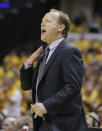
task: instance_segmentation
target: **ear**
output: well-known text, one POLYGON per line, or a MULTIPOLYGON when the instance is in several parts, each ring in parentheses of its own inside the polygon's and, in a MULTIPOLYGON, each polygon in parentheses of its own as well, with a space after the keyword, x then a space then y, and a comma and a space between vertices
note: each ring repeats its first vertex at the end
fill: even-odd
POLYGON ((62 24, 58 26, 58 32, 62 32, 65 28, 65 26, 66 25, 62 24))

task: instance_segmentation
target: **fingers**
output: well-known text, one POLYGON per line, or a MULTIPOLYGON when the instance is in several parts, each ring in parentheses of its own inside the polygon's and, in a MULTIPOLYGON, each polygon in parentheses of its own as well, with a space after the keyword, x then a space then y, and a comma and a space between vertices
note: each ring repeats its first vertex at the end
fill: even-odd
POLYGON ((41 45, 40 48, 39 48, 32 54, 32 58, 36 60, 37 60, 37 59, 39 56, 43 51, 43 47, 41 45))
POLYGON ((34 113, 35 113, 34 119, 35 118, 37 118, 40 114, 42 118, 42 115, 47 113, 46 109, 45 108, 42 103, 37 103, 33 105, 31 103, 31 112, 34 113))
POLYGON ((40 110, 40 105, 37 103, 33 105, 31 103, 31 112, 38 112, 36 111, 40 110))
POLYGON ((36 104, 32 105, 31 103, 31 112, 34 113, 37 111, 37 107, 36 104))
POLYGON ((34 113, 35 113, 34 118, 37 118, 39 116, 40 112, 41 111, 37 108, 39 107, 37 104, 33 105, 31 103, 31 112, 34 113))
POLYGON ((37 111, 34 116, 34 118, 36 118, 41 114, 39 113, 41 112, 37 111))
POLYGON ((29 57, 26 61, 27 64, 29 65, 33 64, 33 62, 37 60, 40 55, 43 51, 43 47, 41 45, 40 48, 39 48, 30 56, 29 57))
POLYGON ((41 46, 32 54, 36 55, 40 54, 43 50, 43 47, 41 46))
POLYGON ((35 113, 34 119, 35 118, 37 118, 39 114, 35 113))
POLYGON ((43 46, 40 46, 37 50, 37 52, 39 52, 43 51, 43 46))

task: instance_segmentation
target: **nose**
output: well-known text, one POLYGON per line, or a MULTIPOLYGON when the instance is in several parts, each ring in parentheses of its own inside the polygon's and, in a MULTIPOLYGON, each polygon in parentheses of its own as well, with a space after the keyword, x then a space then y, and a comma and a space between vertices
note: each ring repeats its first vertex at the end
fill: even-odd
POLYGON ((44 25, 43 21, 41 24, 41 27, 45 26, 44 25))

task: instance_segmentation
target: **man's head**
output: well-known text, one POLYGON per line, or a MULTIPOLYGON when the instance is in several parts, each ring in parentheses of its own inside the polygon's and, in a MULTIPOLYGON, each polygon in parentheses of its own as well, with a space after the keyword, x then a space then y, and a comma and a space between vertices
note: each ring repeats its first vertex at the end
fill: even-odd
POLYGON ((101 105, 100 103, 96 109, 96 112, 99 118, 101 125, 102 123, 102 102, 101 105))
POLYGON ((9 117, 5 119, 2 126, 3 130, 4 131, 16 131, 17 129, 17 119, 13 117, 9 117))
POLYGON ((49 44, 50 44, 56 40, 60 38, 64 37, 66 38, 70 28, 70 21, 68 15, 60 11, 53 9, 51 11, 46 14, 45 15, 42 20, 41 27, 41 40, 48 43, 49 44))
POLYGON ((18 129, 23 129, 24 126, 27 126, 28 127, 31 120, 32 122, 32 117, 28 115, 26 116, 22 116, 18 118, 18 129))

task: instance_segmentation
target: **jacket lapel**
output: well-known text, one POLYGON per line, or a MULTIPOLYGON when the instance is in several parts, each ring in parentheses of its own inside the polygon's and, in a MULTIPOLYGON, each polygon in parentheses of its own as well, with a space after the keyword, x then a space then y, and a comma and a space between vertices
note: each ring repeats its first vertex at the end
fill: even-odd
POLYGON ((42 78, 40 82, 41 82, 44 77, 46 74, 48 70, 52 63, 53 61, 54 63, 54 60, 57 55, 64 46, 65 44, 65 40, 62 40, 61 42, 55 50, 48 61, 48 63, 46 64, 44 72, 42 78))

